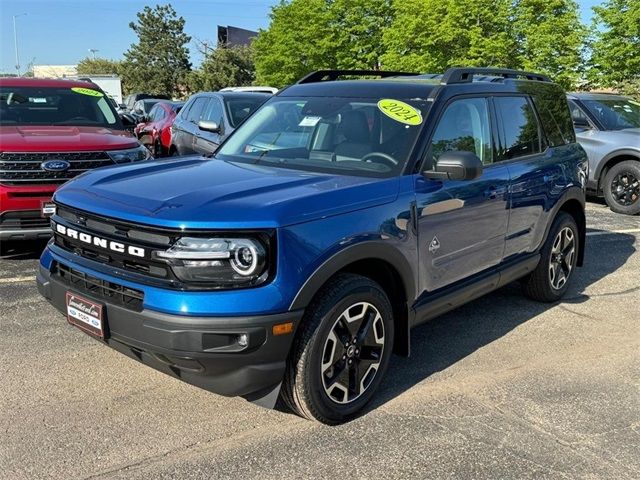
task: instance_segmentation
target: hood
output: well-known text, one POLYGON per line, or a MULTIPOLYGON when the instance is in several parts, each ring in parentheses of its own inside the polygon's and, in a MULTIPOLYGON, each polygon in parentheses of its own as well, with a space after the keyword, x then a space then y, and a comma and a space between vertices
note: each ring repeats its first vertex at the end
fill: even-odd
POLYGON ((55 201, 82 210, 136 223, 172 228, 232 229, 275 228, 357 210, 393 201, 398 195, 399 178, 381 179, 315 173, 196 157, 183 157, 178 160, 172 159, 109 167, 88 172, 67 183, 56 192, 55 201))
POLYGON ((596 145, 612 145, 617 149, 630 148, 640 150, 640 128, 629 128, 631 129, 601 131, 595 130, 585 130, 576 133, 577 140, 586 141, 596 145))
POLYGON ((137 140, 124 131, 98 127, 54 126, 0 126, 0 151, 11 152, 58 152, 81 151, 114 150, 134 147, 138 145, 137 140))

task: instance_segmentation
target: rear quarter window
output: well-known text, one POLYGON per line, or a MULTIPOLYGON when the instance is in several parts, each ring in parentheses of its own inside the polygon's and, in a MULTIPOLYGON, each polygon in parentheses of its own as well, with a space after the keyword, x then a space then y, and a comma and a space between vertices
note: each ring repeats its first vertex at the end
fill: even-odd
POLYGON ((549 146, 558 146, 576 142, 575 133, 567 99, 565 94, 560 87, 554 85, 547 88, 541 88, 532 94, 532 98, 542 124, 542 128, 548 140, 549 146))

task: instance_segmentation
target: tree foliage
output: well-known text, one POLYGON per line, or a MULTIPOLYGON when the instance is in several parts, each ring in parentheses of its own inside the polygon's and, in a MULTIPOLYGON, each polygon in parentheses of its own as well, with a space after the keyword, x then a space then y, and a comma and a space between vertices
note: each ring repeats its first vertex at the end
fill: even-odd
POLYGON ((585 41, 587 37, 587 29, 580 21, 579 8, 575 0, 519 0, 515 5, 515 19, 514 24, 518 46, 518 66, 526 70, 547 74, 553 77, 555 81, 567 88, 572 88, 578 80, 583 70, 583 50, 585 41))
POLYGON ((593 42, 591 46, 592 52, 589 64, 589 78, 595 85, 607 87, 628 88, 631 93, 640 91, 640 0, 607 0, 602 5, 594 7, 593 42))
POLYGON ((205 52, 205 57, 201 67, 191 72, 189 79, 189 87, 191 91, 216 91, 229 86, 247 86, 253 83, 255 76, 255 69, 252 52, 250 47, 242 46, 231 46, 227 47, 221 47, 205 52))
POLYGON ((258 82, 282 86, 296 80, 314 69, 329 68, 376 68, 441 73, 451 66, 487 66, 528 69, 550 74, 566 87, 571 87, 581 73, 583 48, 587 31, 580 21, 576 0, 282 0, 272 9, 270 26, 260 32, 254 44, 258 82))
POLYGON ((121 63, 118 61, 102 58, 92 58, 88 57, 79 61, 77 67, 77 73, 80 75, 105 74, 119 74, 121 63))
POLYGON ((268 29, 260 31, 254 42, 257 82, 277 87, 281 87, 293 82, 312 70, 337 67, 335 59, 335 44, 332 38, 330 4, 325 0, 292 0, 288 2, 283 0, 273 8, 270 14, 271 22, 268 29))
POLYGON ((185 20, 177 15, 171 4, 157 5, 153 8, 145 6, 143 10, 137 14, 137 22, 130 22, 129 27, 138 35, 138 43, 132 44, 124 55, 125 59, 122 64, 121 74, 128 92, 138 91, 175 96, 180 94, 181 88, 184 84, 191 69, 187 45, 191 39, 184 31, 185 20))
POLYGON ((386 52, 382 58, 382 66, 386 69, 395 69, 426 72, 442 72, 452 66, 487 66, 516 67, 516 44, 509 17, 511 0, 394 0, 394 19, 384 33, 383 39, 386 52))

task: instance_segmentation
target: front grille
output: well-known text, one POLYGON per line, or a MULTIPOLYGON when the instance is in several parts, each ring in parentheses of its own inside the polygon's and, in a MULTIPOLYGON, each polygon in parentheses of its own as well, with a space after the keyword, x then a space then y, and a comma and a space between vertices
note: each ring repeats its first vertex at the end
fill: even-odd
POLYGON ((20 229, 32 229, 47 228, 50 226, 50 222, 48 218, 42 218, 40 210, 34 211, 11 211, 0 214, 0 230, 7 229, 7 230, 20 229))
POLYGON ((142 310, 144 299, 144 294, 141 290, 132 289, 122 285, 97 278, 69 267, 58 262, 54 262, 52 273, 53 277, 73 290, 91 295, 95 298, 112 304, 116 304, 137 312, 142 310))
POLYGON ((63 183, 88 170, 115 164, 105 151, 90 151, 88 152, 60 152, 32 153, 22 152, 18 153, 4 152, 0 153, 0 183, 8 185, 51 184, 58 184, 63 183), (64 160, 70 163, 69 170, 52 172, 42 169, 41 164, 51 160, 64 160))
POLYGON ((166 262, 151 255, 153 250, 165 250, 176 241, 177 233, 142 227, 96 216, 60 205, 58 205, 53 221, 92 236, 134 247, 144 248, 145 257, 139 257, 123 252, 119 252, 61 234, 56 230, 55 225, 53 230, 55 245, 66 251, 87 259, 96 262, 136 275, 141 280, 148 284, 173 288, 179 288, 179 282, 166 262))

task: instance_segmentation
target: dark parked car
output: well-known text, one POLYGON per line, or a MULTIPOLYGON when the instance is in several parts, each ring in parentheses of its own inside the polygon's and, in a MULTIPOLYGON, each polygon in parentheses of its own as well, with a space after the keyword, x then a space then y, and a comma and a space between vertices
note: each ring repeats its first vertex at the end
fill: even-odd
POLYGON ((564 90, 541 75, 508 70, 455 68, 436 78, 392 72, 320 71, 273 95, 230 136, 211 159, 195 156, 99 169, 68 182, 53 197, 58 209, 52 219, 55 236, 42 255, 37 277, 39 291, 75 326, 131 358, 190 383, 224 395, 241 397, 272 407, 280 395, 285 405, 304 417, 334 424, 352 418, 371 400, 383 378, 393 352, 408 355, 411 328, 518 279, 526 295, 539 302, 559 302, 584 257, 587 155, 576 141, 564 90), (395 78, 334 81, 339 77, 357 75, 395 78))
POLYGON ((184 105, 184 102, 176 102, 160 101, 151 108, 150 113, 142 118, 143 122, 137 125, 134 132, 138 139, 152 152, 153 156, 157 158, 168 154, 171 143, 171 127, 176 116, 184 105))
POLYGON ((172 128, 172 142, 170 154, 177 155, 182 155, 195 153, 204 155, 213 153, 222 142, 226 138, 249 116, 272 95, 260 93, 214 92, 204 92, 192 96, 175 119, 172 128))
POLYGON ((129 112, 133 111, 135 102, 139 100, 155 98, 165 100, 171 100, 169 96, 158 94, 155 95, 146 93, 134 93, 126 96, 124 100, 124 105, 126 106, 126 110, 129 112))

